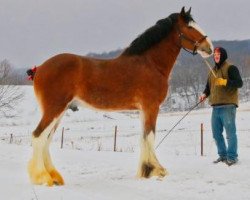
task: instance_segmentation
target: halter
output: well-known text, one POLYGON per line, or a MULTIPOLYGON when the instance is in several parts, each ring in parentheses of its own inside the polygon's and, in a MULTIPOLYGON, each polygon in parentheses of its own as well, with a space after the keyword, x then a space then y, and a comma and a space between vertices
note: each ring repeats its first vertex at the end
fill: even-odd
POLYGON ((197 53, 197 49, 200 45, 207 37, 206 35, 204 36, 200 39, 196 41, 193 40, 188 37, 181 32, 179 26, 177 26, 178 35, 179 39, 179 46, 189 53, 193 54, 191 55, 196 55, 197 53), (193 51, 189 51, 189 50, 182 46, 182 40, 186 40, 191 43, 194 47, 193 46, 193 51))

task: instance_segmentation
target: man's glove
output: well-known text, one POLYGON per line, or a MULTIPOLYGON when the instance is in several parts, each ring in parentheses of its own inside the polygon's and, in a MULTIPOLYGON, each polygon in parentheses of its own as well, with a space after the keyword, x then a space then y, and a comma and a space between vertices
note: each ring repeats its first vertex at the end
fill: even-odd
POLYGON ((226 86, 227 84, 227 79, 220 78, 216 78, 215 81, 215 85, 218 86, 226 86))

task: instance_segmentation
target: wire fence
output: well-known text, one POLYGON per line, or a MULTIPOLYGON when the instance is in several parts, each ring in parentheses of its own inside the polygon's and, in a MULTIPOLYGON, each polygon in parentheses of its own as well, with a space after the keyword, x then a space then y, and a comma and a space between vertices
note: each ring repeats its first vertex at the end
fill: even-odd
MULTIPOLYGON (((70 149, 86 151, 105 151, 128 152, 132 152, 139 151, 140 145, 141 131, 128 129, 124 129, 114 126, 114 128, 103 131, 94 131, 84 134, 85 130, 76 129, 74 130, 63 127, 58 129, 55 134, 52 141, 52 146, 56 148, 66 149, 70 149)), ((173 131, 171 135, 169 135, 163 143, 161 147, 157 152, 167 152, 171 155, 204 155, 202 156, 210 155, 216 151, 214 141, 212 137, 211 130, 204 128, 203 131, 203 135, 201 135, 201 130, 199 125, 196 129, 181 128, 173 131), (201 141, 201 137, 203 138, 201 141)), ((10 133, 6 133, 0 136, 0 141, 9 144, 25 145, 32 146, 31 137, 31 133, 26 134, 10 133)), ((156 145, 165 135, 169 131, 166 129, 161 129, 157 131, 155 141, 156 145)), ((250 131, 247 129, 239 129, 239 135, 248 133, 250 131)))
MULTIPOLYGON (((64 127, 58 129, 54 135, 51 146, 54 146, 59 148, 80 150, 93 151, 106 151, 129 152, 134 152, 139 150, 140 145, 141 131, 137 130, 123 129, 116 126, 112 129, 95 131, 93 130, 85 134, 81 132, 86 132, 86 130, 74 129, 68 129, 64 127)), ((172 135, 167 138, 162 145, 161 149, 170 151, 175 154, 180 154, 183 152, 191 154, 199 154, 200 144, 200 132, 199 128, 195 129, 188 130, 184 128, 182 129, 178 129, 173 131, 172 135)), ((27 145, 31 146, 31 134, 6 133, 0 137, 0 139, 2 142, 10 144, 27 145)), ((155 144, 159 142, 160 140, 168 130, 166 129, 159 129, 156 134, 155 144)), ((209 129, 204 134, 205 145, 207 145, 208 135, 209 129)), ((208 153, 207 146, 204 149, 205 154, 208 153)))

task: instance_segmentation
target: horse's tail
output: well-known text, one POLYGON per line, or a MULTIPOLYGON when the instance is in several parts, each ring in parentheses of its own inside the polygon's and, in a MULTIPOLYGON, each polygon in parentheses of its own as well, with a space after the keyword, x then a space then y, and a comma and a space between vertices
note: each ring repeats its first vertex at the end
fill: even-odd
POLYGON ((36 65, 35 67, 32 68, 26 71, 26 72, 28 76, 28 80, 33 80, 37 69, 36 65))

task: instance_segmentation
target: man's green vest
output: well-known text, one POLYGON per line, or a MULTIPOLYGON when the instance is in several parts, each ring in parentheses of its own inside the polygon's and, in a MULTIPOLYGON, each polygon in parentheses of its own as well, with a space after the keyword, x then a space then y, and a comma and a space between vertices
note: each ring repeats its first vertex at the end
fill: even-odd
MULTIPOLYGON (((209 77, 209 84, 210 88, 209 103, 211 105, 232 104, 236 104, 234 105, 238 106, 238 90, 239 89, 226 86, 216 86, 215 83, 215 79, 216 79, 211 71, 210 70, 209 77)), ((215 74, 217 78, 221 78, 229 80, 228 79, 228 68, 232 65, 225 61, 219 70, 214 68, 213 71, 215 74)))

